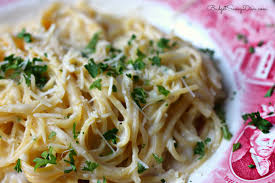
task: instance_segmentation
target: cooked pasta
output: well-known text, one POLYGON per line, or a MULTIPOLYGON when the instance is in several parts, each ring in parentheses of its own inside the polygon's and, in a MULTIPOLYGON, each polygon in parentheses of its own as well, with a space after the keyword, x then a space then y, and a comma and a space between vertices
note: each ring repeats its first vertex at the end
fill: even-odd
POLYGON ((85 4, 74 5, 54 4, 44 12, 40 18, 17 25, 2 28, 0 40, 0 178, 3 182, 29 182, 36 183, 53 182, 57 183, 70 182, 80 182, 155 183, 164 182, 173 183, 186 181, 191 172, 201 165, 218 148, 222 135, 221 129, 222 125, 213 108, 216 101, 223 96, 220 74, 216 71, 209 57, 199 52, 189 44, 172 35, 165 35, 143 21, 133 18, 118 19, 96 12, 85 4))

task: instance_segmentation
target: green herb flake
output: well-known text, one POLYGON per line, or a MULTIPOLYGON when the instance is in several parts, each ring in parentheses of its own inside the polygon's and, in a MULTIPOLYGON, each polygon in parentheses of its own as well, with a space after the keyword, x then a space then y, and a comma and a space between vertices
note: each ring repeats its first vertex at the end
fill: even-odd
POLYGON ((257 167, 255 165, 251 164, 247 166, 250 168, 252 168, 250 169, 257 167))
POLYGON ((161 179, 161 183, 166 183, 165 179, 161 179))
POLYGON ((270 88, 269 89, 265 95, 264 97, 267 97, 265 98, 270 97, 274 94, 273 93, 275 88, 275 84, 270 88))
POLYGON ((242 119, 243 118, 245 122, 250 118, 251 121, 247 124, 252 125, 254 125, 255 126, 264 133, 269 133, 269 131, 273 125, 267 120, 262 118, 263 117, 261 117, 259 112, 255 112, 253 113, 249 113, 242 115, 242 119))
POLYGON ((157 46, 163 51, 166 47, 167 49, 170 48, 169 44, 170 40, 165 38, 159 38, 161 39, 157 42, 157 46))
POLYGON ((222 126, 221 127, 222 133, 223 131, 223 136, 226 140, 230 140, 232 137, 231 131, 230 133, 227 123, 226 125, 225 114, 225 113, 221 105, 219 104, 217 105, 216 105, 214 109, 217 115, 221 121, 222 126))
POLYGON ((72 130, 73 134, 73 138, 76 140, 80 133, 81 132, 77 132, 76 129, 76 122, 74 122, 73 125, 73 129, 72 130))
POLYGON ((139 81, 139 76, 135 75, 133 76, 133 80, 135 83, 139 81))
POLYGON ((138 167, 138 173, 140 174, 147 170, 149 168, 144 167, 143 164, 142 165, 139 161, 137 165, 138 167))
POLYGON ((90 40, 86 47, 82 53, 84 54, 82 55, 92 54, 96 52, 96 46, 100 36, 100 33, 98 32, 94 34, 90 40))
POLYGON ((157 154, 153 153, 152 155, 156 161, 156 162, 160 164, 161 163, 163 162, 163 158, 158 156, 157 154))
POLYGON ((155 56, 151 58, 150 57, 150 61, 152 62, 152 65, 161 66, 161 58, 159 56, 155 56))
POLYGON ((98 75, 99 71, 98 73, 99 68, 97 64, 96 64, 92 58, 90 60, 89 58, 88 64, 84 65, 84 66, 91 76, 94 78, 98 75))
POLYGON ((131 74, 127 74, 125 75, 129 78, 132 78, 132 75, 131 74))
POLYGON ((96 89, 101 90, 101 86, 102 88, 101 83, 102 79, 98 79, 92 83, 89 88, 90 89, 98 88, 96 89))
POLYGON ((107 141, 110 140, 114 143, 112 144, 116 144, 117 143, 117 139, 116 134, 118 133, 118 129, 116 128, 114 128, 104 133, 103 136, 107 141))
POLYGON ((129 41, 128 42, 129 47, 132 43, 132 41, 136 39, 136 35, 134 34, 133 33, 129 41))
POLYGON ((215 51, 211 49, 207 48, 200 48, 199 51, 201 51, 201 52, 206 54, 207 55, 212 59, 214 58, 215 51))
POLYGON ((149 40, 149 46, 153 46, 154 42, 153 40, 149 40))
POLYGON ((8 62, 0 66, 0 71, 1 69, 4 74, 4 78, 12 79, 19 82, 20 77, 21 73, 24 76, 26 84, 30 87, 31 80, 31 76, 32 74, 35 78, 35 83, 37 87, 42 88, 46 84, 48 80, 45 74, 47 70, 47 65, 37 65, 34 63, 38 62, 42 62, 42 59, 38 58, 33 58, 32 60, 28 60, 24 61, 24 59, 20 57, 17 57, 12 54, 4 58, 5 59, 3 60, 8 62))
POLYGON ((249 49, 249 53, 253 54, 254 52, 255 54, 255 50, 253 46, 250 46, 249 49))
POLYGON ((231 132, 230 132, 227 124, 223 124, 221 128, 222 132, 223 132, 223 136, 226 140, 230 140, 232 137, 232 136, 231 132))
POLYGON ((266 115, 273 115, 274 113, 275 112, 270 112, 266 115))
POLYGON ((239 34, 241 33, 237 34, 237 39, 239 40, 243 40, 245 44, 249 42, 248 41, 247 37, 243 34, 239 34))
POLYGON ((138 48, 136 53, 139 59, 140 57, 142 59, 146 57, 146 55, 139 49, 138 48))
POLYGON ((136 61, 132 63, 134 64, 132 64, 135 70, 143 70, 144 69, 146 65, 141 58, 139 58, 135 60, 136 61))
POLYGON ((56 132, 52 131, 49 135, 48 138, 51 139, 55 137, 56 136, 56 132))
POLYGON ((146 97, 147 99, 149 95, 147 93, 143 88, 134 88, 132 92, 131 91, 131 95, 136 104, 140 107, 141 107, 141 104, 139 103, 146 104, 146 97))
POLYGON ((169 95, 170 91, 165 89, 163 86, 159 85, 157 85, 158 91, 159 93, 167 97, 169 95))
POLYGON ((27 33, 25 28, 23 28, 21 32, 17 34, 17 38, 24 39, 25 42, 28 43, 32 42, 32 37, 30 33, 27 33))
POLYGON ((32 161, 36 163, 34 167, 34 172, 37 168, 44 167, 48 164, 56 164, 56 157, 53 153, 53 148, 51 147, 50 146, 48 151, 44 151, 41 155, 42 158, 36 158, 32 161))
POLYGON ((88 171, 92 172, 100 165, 98 163, 89 161, 84 162, 86 163, 86 167, 85 165, 82 170, 84 171, 88 171))
POLYGON ((204 142, 206 144, 210 143, 211 142, 211 138, 207 137, 204 142))
POLYGON ((21 161, 22 160, 18 159, 14 168, 15 171, 19 173, 22 172, 21 165, 21 161))
POLYGON ((261 47, 264 43, 264 41, 259 41, 257 45, 259 47, 261 47))
POLYGON ((73 171, 77 172, 76 171, 76 169, 74 157, 75 156, 77 155, 74 149, 71 148, 69 151, 69 160, 63 160, 67 163, 70 164, 70 168, 65 170, 64 169, 64 173, 69 173, 73 171))
POLYGON ((236 142, 238 143, 234 143, 233 146, 233 152, 234 152, 241 148, 241 146, 240 142, 236 142))
POLYGON ((117 88, 116 85, 113 85, 112 88, 112 92, 117 92, 117 88))
POLYGON ((197 143, 194 149, 194 154, 200 155, 200 158, 198 159, 202 159, 202 158, 205 154, 205 146, 203 142, 197 142, 197 143))
POLYGON ((194 154, 196 155, 200 155, 199 159, 202 159, 205 154, 206 146, 211 140, 210 138, 207 138, 203 141, 197 142, 197 143, 194 149, 194 154))

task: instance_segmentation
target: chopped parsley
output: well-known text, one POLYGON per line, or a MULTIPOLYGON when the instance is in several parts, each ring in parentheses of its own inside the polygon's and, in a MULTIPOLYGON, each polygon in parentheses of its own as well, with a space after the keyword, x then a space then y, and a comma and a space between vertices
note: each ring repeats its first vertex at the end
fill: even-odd
POLYGON ((143 164, 142 165, 139 161, 137 165, 138 167, 138 173, 140 174, 147 170, 149 168, 144 167, 143 164))
POLYGON ((90 89, 98 88, 96 89, 101 90, 101 86, 102 88, 101 83, 102 79, 98 79, 92 83, 89 88, 90 89))
MULTIPOLYGON (((107 178, 103 177, 103 182, 102 183, 107 183, 106 179, 107 178)), ((97 180, 97 183, 101 183, 102 182, 99 180, 97 180)))
POLYGON ((64 173, 70 173, 71 171, 75 171, 76 173, 76 169, 74 157, 75 156, 77 155, 74 149, 71 148, 69 151, 69 160, 63 160, 67 163, 70 164, 70 168, 65 170, 64 169, 64 173))
POLYGON ((161 183, 166 183, 165 179, 161 179, 161 183))
POLYGON ((110 65, 103 63, 96 64, 92 58, 90 60, 89 58, 88 64, 84 65, 84 66, 91 76, 94 78, 99 74, 104 72, 107 71, 107 75, 110 76, 117 76, 123 73, 123 71, 126 67, 124 62, 126 57, 124 56, 122 56, 119 60, 112 65, 110 65))
POLYGON ((160 164, 161 163, 163 162, 163 158, 158 156, 157 154, 153 153, 152 155, 156 161, 156 162, 160 164))
POLYGON ((141 107, 141 104, 139 103, 145 104, 146 102, 146 97, 147 99, 149 95, 147 93, 143 88, 134 88, 131 94, 132 97, 136 104, 140 107, 141 107))
POLYGON ((132 78, 132 75, 129 73, 125 75, 129 78, 132 78))
POLYGON ((83 56, 86 57, 87 57, 88 54, 92 54, 96 52, 96 46, 99 39, 100 33, 98 32, 94 34, 90 40, 88 44, 82 53, 83 56))
POLYGON ((144 69, 146 65, 143 61, 143 59, 147 56, 140 50, 138 48, 136 53, 138 57, 134 62, 132 61, 129 62, 133 65, 133 66, 135 70, 142 70, 144 69))
POLYGON ((152 65, 161 66, 161 58, 158 56, 152 56, 154 57, 150 58, 150 60, 152 63, 152 65))
POLYGON ((126 57, 124 56, 123 55, 120 59, 108 68, 107 69, 107 75, 111 76, 115 76, 114 77, 119 75, 123 73, 123 72, 126 68, 125 61, 126 57))
POLYGON ((264 97, 271 97, 273 94, 275 87, 275 83, 267 92, 264 97))
POLYGON ((113 144, 116 144, 117 143, 117 139, 116 134, 118 133, 118 129, 116 128, 114 128, 104 133, 103 136, 107 141, 110 140, 111 140, 113 144))
POLYGON ((170 48, 169 44, 170 40, 165 38, 159 38, 161 39, 157 42, 157 46, 163 51, 166 47, 167 49, 170 48))
POLYGON ((90 60, 89 58, 88 64, 84 65, 84 66, 91 76, 94 78, 98 75, 100 67, 96 64, 92 58, 90 60))
POLYGON ((255 126, 264 133, 269 133, 269 131, 272 126, 272 125, 268 120, 264 119, 261 117, 259 112, 255 112, 253 113, 249 113, 242 115, 242 119, 243 118, 245 122, 250 118, 251 121, 247 124, 252 125, 254 125, 255 126))
POLYGON ((132 41, 136 39, 136 36, 137 35, 133 34, 128 42, 129 47, 132 43, 132 41))
POLYGON ((134 61, 136 62, 133 62, 133 66, 135 70, 143 70, 144 69, 146 64, 145 64, 141 58, 139 58, 134 61))
POLYGON ((233 144, 233 152, 234 152, 241 148, 241 146, 240 142, 235 143, 237 144, 233 144))
POLYGON ((136 53, 139 59, 140 57, 142 59, 146 57, 146 55, 139 49, 138 48, 136 53))
POLYGON ((200 52, 207 54, 212 60, 214 57, 215 51, 211 49, 207 48, 200 48, 199 51, 202 51, 200 52))
POLYGON ((28 43, 32 42, 32 37, 30 33, 27 33, 25 28, 23 28, 20 33, 17 34, 17 38, 24 39, 25 42, 28 43))
POLYGON ((4 74, 3 78, 12 79, 19 82, 20 76, 22 73, 28 86, 30 86, 31 80, 31 76, 32 74, 35 78, 35 82, 36 86, 40 88, 44 87, 44 86, 48 80, 45 74, 48 68, 47 65, 36 65, 36 62, 43 62, 43 60, 39 58, 33 58, 32 60, 28 60, 24 61, 23 58, 14 56, 14 54, 12 54, 8 56, 3 59, 8 63, 6 63, 0 66, 0 69, 4 74))
POLYGON ((86 167, 85 165, 82 170, 87 171, 93 172, 99 165, 98 163, 89 161, 84 162, 86 163, 86 167))
POLYGON ((223 109, 220 104, 215 106, 215 110, 217 115, 221 121, 222 126, 221 129, 223 133, 223 137, 227 140, 230 140, 232 137, 231 131, 230 133, 227 123, 226 125, 225 114, 225 113, 223 109))
POLYGON ((250 168, 252 168, 250 169, 257 167, 255 165, 251 164, 247 166, 250 168))
MULTIPOLYGON (((73 138, 76 140, 80 133, 81 132, 77 132, 76 129, 76 122, 74 122, 73 125, 73 131, 72 129, 73 134, 73 138)), ((76 141, 77 143, 79 142, 77 141, 76 141)))
POLYGON ((167 97, 169 95, 170 91, 165 89, 163 86, 159 85, 157 85, 157 86, 159 93, 167 97))
POLYGON ((36 163, 34 167, 34 172, 37 168, 44 167, 48 164, 56 164, 56 157, 53 153, 53 148, 51 147, 50 146, 48 151, 44 151, 41 155, 42 158, 36 158, 32 161, 36 163))
POLYGON ((254 52, 255 54, 255 50, 253 46, 250 46, 249 49, 249 53, 253 54, 254 52))
POLYGON ((248 43, 248 41, 247 37, 243 34, 239 34, 241 33, 237 34, 237 38, 238 40, 242 40, 245 42, 243 43, 248 43))
POLYGON ((112 88, 112 92, 117 92, 117 88, 116 85, 113 85, 112 88))
POLYGON ((205 154, 205 147, 211 140, 210 138, 206 138, 205 141, 203 141, 197 142, 197 143, 194 149, 194 154, 196 155, 200 155, 199 159, 202 159, 205 154))
POLYGON ((51 139, 55 137, 56 136, 56 132, 52 131, 49 135, 48 138, 51 139))
POLYGON ((266 115, 270 115, 274 114, 274 112, 270 112, 266 115))
POLYGON ((22 160, 18 159, 14 168, 15 171, 19 173, 22 172, 21 165, 21 161, 22 160))
POLYGON ((259 47, 261 47, 264 43, 264 41, 259 41, 257 45, 259 47))
POLYGON ((135 75, 133 77, 133 81, 136 82, 140 81, 139 80, 139 76, 135 75))

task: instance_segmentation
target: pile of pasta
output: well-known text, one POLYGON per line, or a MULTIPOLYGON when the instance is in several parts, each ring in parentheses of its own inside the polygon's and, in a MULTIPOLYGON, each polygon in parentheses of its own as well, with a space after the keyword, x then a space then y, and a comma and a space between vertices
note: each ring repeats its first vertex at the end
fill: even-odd
POLYGON ((157 183, 162 182, 173 183, 186 181, 191 172, 200 166, 218 147, 222 137, 221 123, 214 110, 215 102, 222 97, 221 77, 213 65, 209 57, 199 52, 189 44, 172 35, 165 35, 143 21, 132 18, 117 19, 111 16, 96 12, 85 4, 72 5, 52 4, 39 18, 11 27, 2 27, 0 41, 0 181, 5 182, 26 182, 39 183, 50 182, 61 183, 65 182, 116 183, 157 183))

